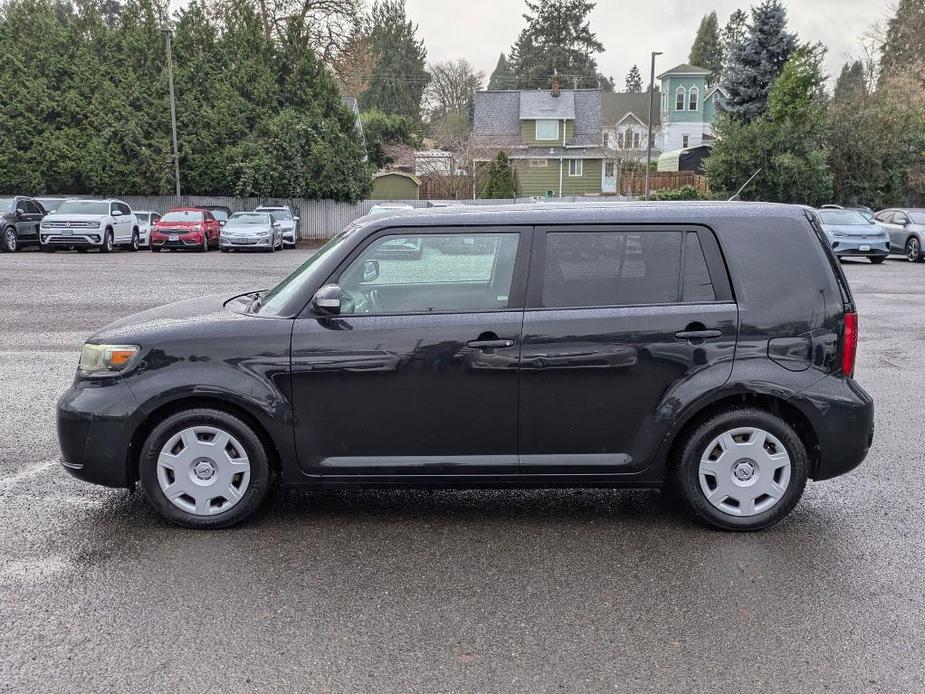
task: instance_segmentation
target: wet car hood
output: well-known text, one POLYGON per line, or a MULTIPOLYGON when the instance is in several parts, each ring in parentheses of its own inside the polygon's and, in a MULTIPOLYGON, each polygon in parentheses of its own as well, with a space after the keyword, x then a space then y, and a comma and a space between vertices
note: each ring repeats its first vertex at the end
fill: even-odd
POLYGON ((272 227, 265 225, 230 225, 226 224, 222 230, 222 234, 229 236, 242 236, 246 237, 261 234, 268 234, 272 232, 272 227))
POLYGON ((256 316, 244 313, 251 300, 244 295, 216 294, 177 302, 140 312, 110 323, 92 335, 87 341, 93 343, 150 345, 161 340, 186 339, 196 339, 224 333, 230 325, 243 320, 255 320, 256 316))

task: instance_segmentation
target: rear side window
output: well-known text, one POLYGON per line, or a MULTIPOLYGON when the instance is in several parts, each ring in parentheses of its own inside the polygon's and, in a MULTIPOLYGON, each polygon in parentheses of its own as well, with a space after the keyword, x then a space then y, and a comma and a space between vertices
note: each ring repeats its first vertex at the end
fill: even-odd
POLYGON ((683 302, 715 301, 716 297, 702 249, 696 233, 672 231, 620 232, 603 231, 599 232, 551 232, 547 233, 542 294, 542 306, 552 308, 664 304, 683 302))

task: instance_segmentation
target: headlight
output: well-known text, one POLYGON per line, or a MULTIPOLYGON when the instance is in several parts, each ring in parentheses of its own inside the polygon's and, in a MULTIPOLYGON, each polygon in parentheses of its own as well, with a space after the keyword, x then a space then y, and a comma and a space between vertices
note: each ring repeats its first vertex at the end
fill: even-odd
POLYGON ((121 371, 128 367, 139 352, 139 347, 132 345, 100 345, 87 343, 83 346, 78 368, 81 373, 88 374, 113 373, 121 371))
POLYGON ((258 231, 256 235, 260 237, 264 237, 269 236, 270 232, 268 231, 258 231))

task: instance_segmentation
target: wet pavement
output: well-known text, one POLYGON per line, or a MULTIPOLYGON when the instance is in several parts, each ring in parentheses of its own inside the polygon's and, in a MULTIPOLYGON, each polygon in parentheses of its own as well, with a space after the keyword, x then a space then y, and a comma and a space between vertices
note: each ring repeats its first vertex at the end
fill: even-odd
POLYGON ((100 325, 139 310, 192 295, 269 287, 308 255, 300 250, 268 255, 160 253, 0 254, 0 394, 0 691, 547 691, 745 691, 920 692, 925 690, 925 457, 921 441, 925 384, 925 266, 892 259, 880 266, 852 262, 845 266, 861 312, 858 378, 877 400, 877 434, 868 461, 846 477, 811 485, 790 518, 764 533, 733 534, 707 529, 675 502, 651 491, 280 491, 249 523, 231 530, 194 533, 162 522, 138 494, 89 486, 70 477, 59 467, 54 422, 55 399, 69 385, 83 339, 100 325))

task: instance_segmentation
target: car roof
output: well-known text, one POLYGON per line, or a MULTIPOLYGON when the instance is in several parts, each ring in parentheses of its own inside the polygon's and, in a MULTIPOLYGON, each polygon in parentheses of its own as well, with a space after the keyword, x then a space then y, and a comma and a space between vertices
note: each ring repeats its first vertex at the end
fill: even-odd
POLYGON ((713 221, 725 218, 730 219, 774 217, 805 220, 807 212, 812 211, 809 206, 758 202, 681 201, 645 202, 552 202, 521 204, 470 205, 407 210, 405 214, 381 217, 368 215, 358 224, 371 230, 400 224, 406 226, 450 225, 454 224, 509 225, 586 224, 631 223, 653 224, 662 223, 700 223, 708 225, 713 221))
POLYGON ((281 210, 290 209, 289 206, 280 206, 262 205, 256 207, 253 211, 277 210, 281 210))

